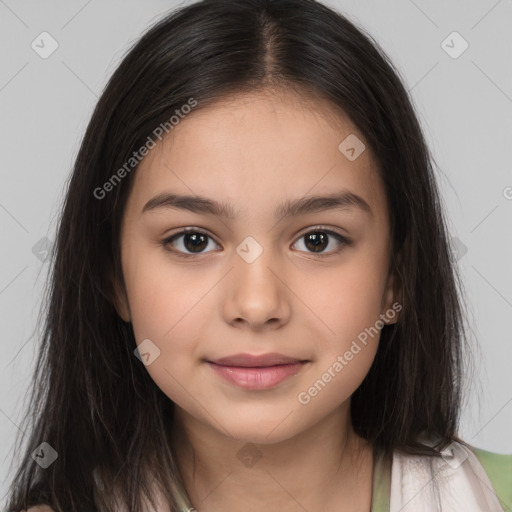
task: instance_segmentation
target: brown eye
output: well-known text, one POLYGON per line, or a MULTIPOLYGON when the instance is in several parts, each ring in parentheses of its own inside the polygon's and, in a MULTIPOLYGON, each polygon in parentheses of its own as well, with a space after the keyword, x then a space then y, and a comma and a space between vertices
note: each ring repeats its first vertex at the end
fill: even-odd
POLYGON ((331 230, 321 229, 316 229, 303 234, 296 243, 303 241, 307 252, 315 253, 321 256, 327 256, 337 252, 345 245, 350 245, 351 241, 345 237, 331 230), (334 239, 338 244, 338 249, 335 248, 325 252, 326 248, 333 245, 331 239, 334 239))
POLYGON ((194 229, 188 229, 174 235, 164 240, 162 243, 166 249, 170 244, 174 248, 170 249, 180 255, 187 256, 192 256, 195 254, 200 254, 211 251, 203 251, 208 245, 211 238, 207 233, 194 229))
POLYGON ((207 236, 201 233, 188 233, 184 235, 183 241, 184 247, 192 252, 201 252, 208 244, 207 236))
POLYGON ((305 244, 306 247, 314 252, 321 252, 327 247, 328 243, 328 235, 323 232, 314 232, 316 233, 311 233, 304 236, 305 244))

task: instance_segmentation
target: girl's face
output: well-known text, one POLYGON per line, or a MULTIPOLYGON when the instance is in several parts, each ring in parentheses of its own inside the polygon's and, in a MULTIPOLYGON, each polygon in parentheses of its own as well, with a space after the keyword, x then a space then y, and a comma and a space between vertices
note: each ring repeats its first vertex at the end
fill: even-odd
POLYGON ((233 98, 186 115, 145 158, 136 171, 122 226, 122 265, 127 295, 120 294, 116 305, 122 319, 131 322, 147 370, 160 389, 178 405, 177 412, 235 440, 268 444, 293 437, 335 412, 348 411, 349 399, 366 375, 375 356, 383 323, 396 323, 397 317, 388 271, 390 246, 388 212, 382 185, 374 169, 369 147, 363 150, 364 139, 346 117, 334 111, 329 102, 299 98, 291 94, 257 93, 233 98), (277 353, 302 361, 286 379, 260 386, 243 383, 259 370, 229 372, 243 380, 236 383, 223 377, 210 362, 239 353, 255 355, 277 353), (168 194, 188 197, 150 203, 151 199, 168 194), (323 196, 333 196, 337 199, 306 201, 323 196))

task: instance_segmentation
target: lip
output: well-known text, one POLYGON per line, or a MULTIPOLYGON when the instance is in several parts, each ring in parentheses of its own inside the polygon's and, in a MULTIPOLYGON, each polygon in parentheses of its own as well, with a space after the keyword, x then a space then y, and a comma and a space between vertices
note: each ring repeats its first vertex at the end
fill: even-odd
POLYGON ((296 364, 305 361, 300 359, 287 356, 277 353, 270 353, 259 355, 254 355, 246 353, 240 353, 207 362, 219 365, 234 367, 243 367, 248 368, 267 367, 281 365, 296 364))
POLYGON ((269 366, 249 367, 223 365, 208 361, 209 366, 220 376, 229 382, 239 387, 249 390, 259 390, 268 389, 276 386, 288 378, 299 373, 307 361, 299 361, 295 360, 291 363, 274 365, 269 366))

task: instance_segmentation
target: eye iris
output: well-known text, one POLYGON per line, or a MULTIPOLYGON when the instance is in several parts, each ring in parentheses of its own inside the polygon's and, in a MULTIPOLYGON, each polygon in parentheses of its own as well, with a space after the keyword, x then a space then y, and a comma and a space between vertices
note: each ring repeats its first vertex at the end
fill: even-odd
POLYGON ((314 252, 321 252, 325 247, 327 241, 327 237, 325 233, 321 232, 312 233, 305 235, 306 241, 306 246, 314 252), (312 248, 307 244, 313 243, 312 248))
POLYGON ((203 234, 199 233, 194 233, 190 234, 185 234, 183 242, 186 248, 192 252, 199 252, 207 246, 207 236, 203 234), (189 241, 193 245, 189 246, 189 241))

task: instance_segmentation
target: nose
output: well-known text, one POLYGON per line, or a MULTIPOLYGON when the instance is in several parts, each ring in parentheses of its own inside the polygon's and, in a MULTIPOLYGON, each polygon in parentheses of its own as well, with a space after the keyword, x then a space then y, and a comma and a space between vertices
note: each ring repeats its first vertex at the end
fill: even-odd
POLYGON ((254 261, 244 259, 237 254, 234 258, 234 267, 225 283, 226 287, 224 297, 223 312, 226 321, 231 325, 257 331, 280 328, 287 322, 290 314, 289 296, 290 292, 286 285, 283 269, 277 263, 273 257, 270 250, 264 250, 254 261))

